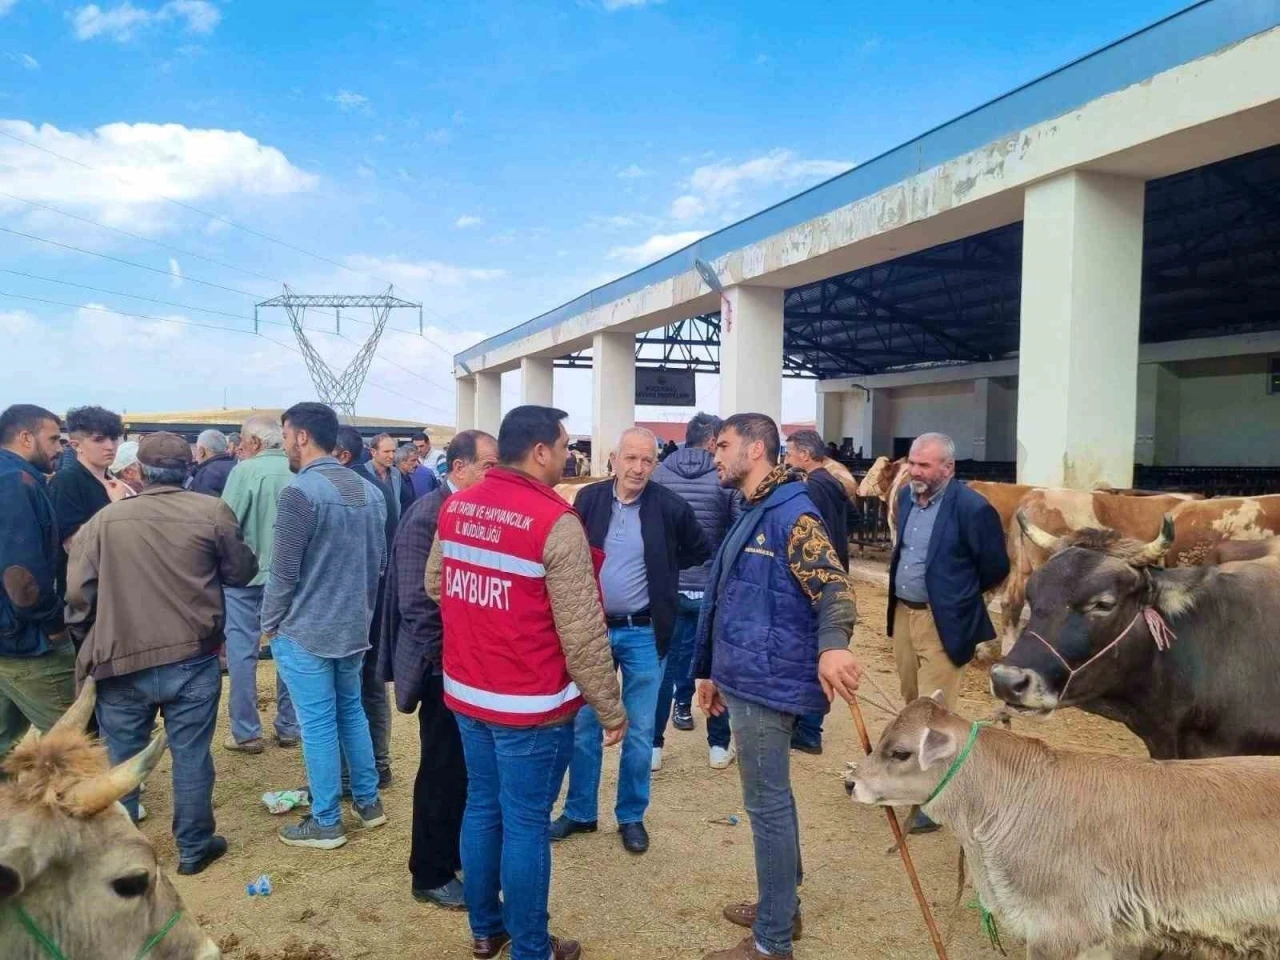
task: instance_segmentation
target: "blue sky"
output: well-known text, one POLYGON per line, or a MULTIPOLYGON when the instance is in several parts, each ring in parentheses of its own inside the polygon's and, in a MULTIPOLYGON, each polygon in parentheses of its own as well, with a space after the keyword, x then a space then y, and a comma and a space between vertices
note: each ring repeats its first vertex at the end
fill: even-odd
MULTIPOLYGON (((1173 2, 1026 2, 1018 7, 982 0, 888 4, 695 0, 528 0, 507 3, 375 1, 321 5, 290 0, 111 0, 89 5, 58 0, 0 0, 0 152, 0 227, 148 266, 151 271, 0 232, 0 269, 0 284, 0 298, 0 335, 22 359, 0 387, 0 404, 34 400, 58 410, 87 401, 138 411, 242 406, 282 406, 313 394, 299 356, 260 338, 190 324, 250 330, 254 298, 275 295, 282 281, 303 292, 367 292, 394 281, 398 294, 427 303, 428 341, 404 332, 387 334, 361 400, 361 412, 441 422, 453 420, 449 352, 530 317, 852 165, 1184 6, 1173 2), (218 217, 302 249, 269 242, 218 217)), ((589 430, 590 374, 557 375, 557 397, 578 430, 589 430)), ((813 418, 812 385, 787 385, 784 418, 813 418)), ((317 347, 341 367, 358 344, 316 331, 317 347)), ((699 378, 700 402, 715 408, 715 378, 699 378)), ((293 346, 288 328, 272 326, 267 336, 293 346)), ((503 393, 513 403, 519 381, 509 374, 503 393)), ((348 322, 343 330, 358 341, 366 328, 348 322)), ((416 316, 392 324, 416 332, 416 316)))

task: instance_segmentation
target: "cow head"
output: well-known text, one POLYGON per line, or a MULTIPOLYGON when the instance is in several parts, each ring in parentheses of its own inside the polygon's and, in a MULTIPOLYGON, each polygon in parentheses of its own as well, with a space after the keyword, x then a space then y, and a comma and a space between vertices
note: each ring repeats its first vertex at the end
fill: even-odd
POLYGON ((0 940, 5 958, 30 960, 48 955, 22 921, 22 913, 66 956, 127 960, 138 957, 153 938, 159 938, 145 955, 151 960, 218 960, 220 951, 183 909, 182 900, 159 865, 153 847, 132 823, 119 799, 137 787, 157 763, 167 745, 162 733, 140 755, 110 769, 103 748, 83 733, 94 706, 94 683, 89 679, 76 703, 44 737, 33 732, 7 756, 3 766, 8 779, 0 784, 0 940))
POLYGON ((1026 537, 1052 556, 1028 580, 1026 594, 1031 616, 1008 655, 991 670, 991 691, 1016 712, 1045 716, 1056 708, 1095 700, 1122 686, 1127 675, 1144 667, 1155 649, 1143 612, 1159 603, 1160 587, 1149 568, 1161 561, 1174 537, 1173 520, 1166 514, 1160 534, 1150 543, 1135 542, 1109 530, 1087 529, 1056 537, 1035 526, 1019 511, 1017 518, 1026 537))
POLYGON ((863 497, 874 497, 887 501, 894 480, 900 471, 906 467, 906 459, 892 460, 884 456, 879 456, 873 463, 864 476, 858 487, 857 495, 863 497))
POLYGON ((887 726, 871 754, 855 766, 851 764, 845 778, 846 791, 863 804, 901 806, 923 804, 931 795, 960 751, 970 728, 969 722, 948 711, 943 704, 940 690, 931 698, 921 698, 912 702, 887 726))

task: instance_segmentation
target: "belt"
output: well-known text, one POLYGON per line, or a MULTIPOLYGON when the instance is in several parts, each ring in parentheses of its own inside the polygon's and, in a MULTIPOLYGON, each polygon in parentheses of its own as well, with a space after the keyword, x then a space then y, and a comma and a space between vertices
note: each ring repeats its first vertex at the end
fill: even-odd
POLYGON ((926 602, 921 602, 909 600, 900 597, 897 598, 898 602, 914 610, 923 610, 928 609, 929 604, 926 602))
POLYGON ((606 615, 606 624, 608 628, 642 627, 651 625, 651 616, 648 610, 630 615, 606 615))

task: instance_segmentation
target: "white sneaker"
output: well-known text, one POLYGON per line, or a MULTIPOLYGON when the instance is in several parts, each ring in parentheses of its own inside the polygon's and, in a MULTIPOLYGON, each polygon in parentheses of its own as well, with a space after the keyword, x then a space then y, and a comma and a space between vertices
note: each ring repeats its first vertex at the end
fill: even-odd
POLYGON ((662 760, 663 748, 659 747, 653 747, 651 757, 651 772, 656 772, 660 770, 662 766, 662 760))
POLYGON ((709 764, 712 769, 725 769, 732 763, 735 757, 735 752, 732 746, 728 749, 716 746, 710 748, 709 757, 709 764))

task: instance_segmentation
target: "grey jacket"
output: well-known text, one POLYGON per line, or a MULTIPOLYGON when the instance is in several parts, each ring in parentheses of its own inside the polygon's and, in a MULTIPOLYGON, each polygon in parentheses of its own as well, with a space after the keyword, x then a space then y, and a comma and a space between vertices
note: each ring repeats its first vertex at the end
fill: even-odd
POLYGON ((359 474, 342 466, 333 457, 322 457, 303 468, 281 492, 278 503, 272 564, 265 588, 261 611, 261 623, 264 634, 286 636, 317 657, 339 658, 369 649, 368 629, 376 606, 379 582, 387 563, 385 531, 386 505, 382 492, 359 474))
MULTIPOLYGON (((692 508, 711 550, 713 558, 733 520, 741 510, 740 498, 735 491, 721 487, 712 455, 703 448, 682 448, 666 458, 655 469, 651 478, 681 496, 692 508)), ((704 564, 682 570, 679 576, 679 590, 697 592, 706 590, 711 559, 704 564)))

